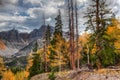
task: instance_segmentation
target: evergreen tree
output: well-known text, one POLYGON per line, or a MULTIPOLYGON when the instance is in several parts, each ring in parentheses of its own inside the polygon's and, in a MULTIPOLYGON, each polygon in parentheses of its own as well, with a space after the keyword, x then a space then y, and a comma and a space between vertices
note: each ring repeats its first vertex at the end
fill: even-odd
POLYGON ((50 43, 50 41, 51 35, 50 26, 48 24, 45 34, 46 45, 47 47, 50 43))
POLYGON ((57 17, 55 18, 56 22, 55 26, 55 30, 52 41, 51 40, 51 45, 50 52, 51 50, 50 54, 50 58, 49 56, 50 60, 51 67, 57 68, 58 70, 58 67, 60 72, 62 68, 62 64, 63 66, 65 64, 64 60, 65 62, 65 58, 63 54, 65 53, 63 53, 63 49, 65 42, 65 41, 62 34, 62 23, 60 10, 59 9, 59 13, 57 17))
POLYGON ((33 52, 37 52, 38 48, 38 44, 36 40, 33 50, 33 52))
POLYGON ((47 58, 48 52, 47 54, 48 48, 48 47, 50 44, 51 35, 50 26, 48 25, 45 32, 45 36, 44 49, 44 56, 45 68, 46 73, 48 70, 48 65, 47 58))
POLYGON ((61 18, 61 13, 59 9, 59 13, 58 16, 54 19, 57 21, 55 25, 55 30, 54 34, 55 36, 58 35, 62 36, 62 24, 63 26, 61 18))
POLYGON ((85 16, 88 20, 86 23, 88 25, 86 29, 87 30, 91 30, 92 34, 90 38, 90 44, 92 44, 91 48, 97 47, 96 48, 95 54, 96 58, 96 64, 97 68, 100 68, 103 64, 103 66, 113 64, 114 60, 113 53, 114 55, 113 44, 111 44, 111 40, 108 39, 109 35, 105 34, 107 33, 105 32, 109 24, 110 26, 111 22, 112 15, 109 8, 108 7, 107 3, 106 5, 106 0, 91 0, 92 5, 89 6, 87 10, 87 12, 85 16))
POLYGON ((55 46, 58 41, 57 37, 59 36, 59 37, 63 38, 62 33, 62 24, 63 26, 61 18, 61 13, 59 9, 59 13, 57 17, 55 18, 56 22, 55 27, 55 31, 53 35, 53 40, 52 38, 51 45, 53 45, 55 48, 55 46))
POLYGON ((33 50, 33 58, 32 65, 29 69, 29 74, 30 72, 29 77, 30 78, 35 75, 38 74, 42 73, 44 70, 43 64, 40 56, 37 52, 38 50, 38 43, 36 42, 34 47, 33 50))

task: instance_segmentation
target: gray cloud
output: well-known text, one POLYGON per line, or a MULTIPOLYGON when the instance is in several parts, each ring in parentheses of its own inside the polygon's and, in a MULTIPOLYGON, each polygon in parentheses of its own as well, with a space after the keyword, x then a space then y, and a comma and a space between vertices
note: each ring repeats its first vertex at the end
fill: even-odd
MULTIPOLYGON (((33 29, 36 28, 40 28, 40 27, 43 23, 43 14, 45 14, 46 20, 46 24, 50 24, 50 25, 54 26, 55 22, 55 18, 58 12, 58 9, 61 9, 62 17, 64 28, 65 30, 67 27, 67 23, 68 25, 67 18, 67 4, 65 0, 0 0, 1 5, 0 6, 0 31, 7 30, 14 28, 14 27, 20 31, 29 32, 33 29)), ((86 12, 86 8, 89 4, 89 0, 76 0, 78 1, 78 5, 79 11, 78 10, 79 22, 79 27, 82 32, 85 29, 83 24, 85 21, 85 19, 83 19, 84 13, 85 10, 86 12)), ((120 0, 106 0, 108 1, 112 1, 112 4, 110 6, 112 7, 112 11, 114 11, 119 17, 120 12, 119 7, 120 9, 120 0)))

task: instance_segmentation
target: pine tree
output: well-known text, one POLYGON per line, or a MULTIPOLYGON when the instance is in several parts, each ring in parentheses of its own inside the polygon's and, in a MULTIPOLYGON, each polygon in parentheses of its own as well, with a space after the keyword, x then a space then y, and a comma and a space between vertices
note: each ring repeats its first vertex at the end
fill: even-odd
POLYGON ((51 35, 50 25, 48 25, 45 33, 45 36, 46 40, 45 38, 46 42, 47 47, 50 43, 51 35))
POLYGON ((48 47, 50 44, 51 35, 50 26, 48 24, 46 31, 45 30, 45 35, 44 48, 44 56, 45 68, 46 73, 48 70, 48 64, 46 58, 47 60, 47 55, 48 47))
POLYGON ((55 36, 58 35, 62 36, 62 24, 63 26, 61 18, 61 13, 59 9, 59 13, 58 16, 54 19, 57 21, 55 25, 55 30, 54 34, 55 36))
POLYGON ((108 36, 105 32, 108 26, 109 24, 110 26, 112 15, 109 8, 108 7, 107 3, 106 5, 106 0, 91 0, 92 5, 89 6, 87 10, 87 12, 85 16, 88 20, 86 23, 88 25, 86 29, 87 30, 91 30, 92 34, 90 38, 90 42, 94 45, 92 46, 96 46, 96 49, 95 54, 97 58, 96 61, 97 68, 99 68, 103 65, 106 65, 113 64, 113 60, 114 61, 112 57, 110 56, 113 55, 113 51, 115 50, 111 50, 114 49, 115 48, 111 47, 112 45, 108 42, 111 42, 104 37, 107 36, 108 36), (111 57, 111 59, 108 59, 108 57, 111 57), (109 48, 113 48, 111 49, 109 48), (104 55, 104 59, 103 57, 104 55))
POLYGON ((55 18, 56 22, 55 26, 55 30, 52 41, 51 40, 51 45, 50 52, 51 50, 50 57, 50 63, 52 67, 59 68, 59 71, 61 71, 62 65, 66 64, 65 63, 64 60, 65 60, 62 50, 63 50, 62 46, 63 47, 65 41, 63 37, 62 30, 62 26, 61 13, 59 9, 59 13, 57 17, 55 18))
POLYGON ((45 71, 44 70, 44 69, 42 61, 40 55, 37 53, 38 49, 38 43, 36 42, 34 47, 33 50, 33 58, 32 65, 29 69, 29 74, 30 72, 29 77, 30 78, 35 75, 38 74, 39 74, 45 71))
POLYGON ((29 74, 30 72, 29 77, 31 77, 38 74, 42 73, 44 70, 45 69, 41 68, 42 64, 41 66, 41 60, 39 54, 34 54, 33 57, 33 65, 30 67, 29 72, 29 74))
POLYGON ((33 50, 33 52, 37 52, 38 48, 38 44, 36 40, 33 50))
POLYGON ((51 45, 54 45, 52 46, 57 47, 55 46, 57 41, 58 41, 57 37, 59 36, 59 37, 63 38, 62 31, 62 24, 63 26, 61 18, 61 13, 59 9, 59 13, 57 17, 55 18, 56 22, 55 27, 55 31, 53 35, 53 40, 52 38, 51 45))

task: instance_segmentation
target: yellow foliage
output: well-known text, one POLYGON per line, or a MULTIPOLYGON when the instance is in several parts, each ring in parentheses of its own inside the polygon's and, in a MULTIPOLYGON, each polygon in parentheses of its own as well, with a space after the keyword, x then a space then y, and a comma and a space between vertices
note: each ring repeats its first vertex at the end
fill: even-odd
POLYGON ((79 45, 81 46, 85 46, 89 40, 88 40, 90 35, 86 33, 83 33, 79 38, 79 45))
POLYGON ((32 54, 33 53, 30 53, 27 60, 28 63, 26 67, 26 70, 29 71, 29 68, 33 65, 32 61, 33 63, 32 54))
POLYGON ((17 72, 17 74, 15 76, 15 80, 27 80, 28 76, 29 76, 29 72, 25 71, 20 71, 22 72, 17 72))
MULTIPOLYGON (((51 50, 55 52, 55 54, 52 55, 54 56, 54 60, 52 60, 52 62, 50 64, 52 67, 57 67, 58 66, 64 65, 67 64, 68 59, 66 57, 68 57, 69 52, 68 52, 68 43, 60 36, 59 35, 56 35, 56 39, 58 40, 55 42, 55 47, 51 45, 49 46, 49 49, 51 51, 51 50), (65 56, 66 56, 66 57, 65 56)), ((50 53, 50 52, 49 52, 50 53)))
POLYGON ((115 28, 116 27, 110 27, 112 26, 108 27, 107 33, 110 33, 108 34, 112 33, 115 28))
POLYGON ((0 75, 2 75, 5 70, 6 72, 6 69, 4 65, 3 59, 4 58, 0 57, 0 75))
POLYGON ((1 80, 15 80, 15 76, 14 75, 11 71, 12 70, 9 70, 3 73, 3 79, 1 80))
POLYGON ((92 52, 92 54, 96 53, 97 49, 96 44, 94 44, 91 54, 92 52))
POLYGON ((115 49, 116 47, 116 52, 119 53, 120 53, 120 23, 117 19, 113 19, 112 22, 112 26, 108 26, 108 28, 106 32, 106 33, 110 35, 112 39, 113 38, 117 40, 114 42, 115 49))
POLYGON ((2 80, 27 80, 28 76, 29 76, 29 72, 25 71, 18 72, 15 74, 13 74, 11 70, 7 70, 9 71, 5 71, 3 74, 3 76, 2 80))
MULTIPOLYGON (((86 46, 87 48, 88 44, 90 34, 89 36, 89 34, 85 32, 85 33, 82 34, 79 38, 79 45, 78 43, 79 47, 80 45, 79 52, 82 52, 84 46, 85 47, 86 46)), ((85 49, 86 52, 88 52, 88 49, 85 49)))

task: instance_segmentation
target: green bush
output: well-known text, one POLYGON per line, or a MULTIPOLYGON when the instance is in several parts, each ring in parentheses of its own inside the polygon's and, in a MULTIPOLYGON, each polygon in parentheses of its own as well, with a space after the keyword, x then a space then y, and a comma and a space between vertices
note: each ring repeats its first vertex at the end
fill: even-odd
POLYGON ((56 76, 55 78, 55 72, 53 70, 49 75, 48 73, 48 78, 51 80, 55 80, 56 76))

